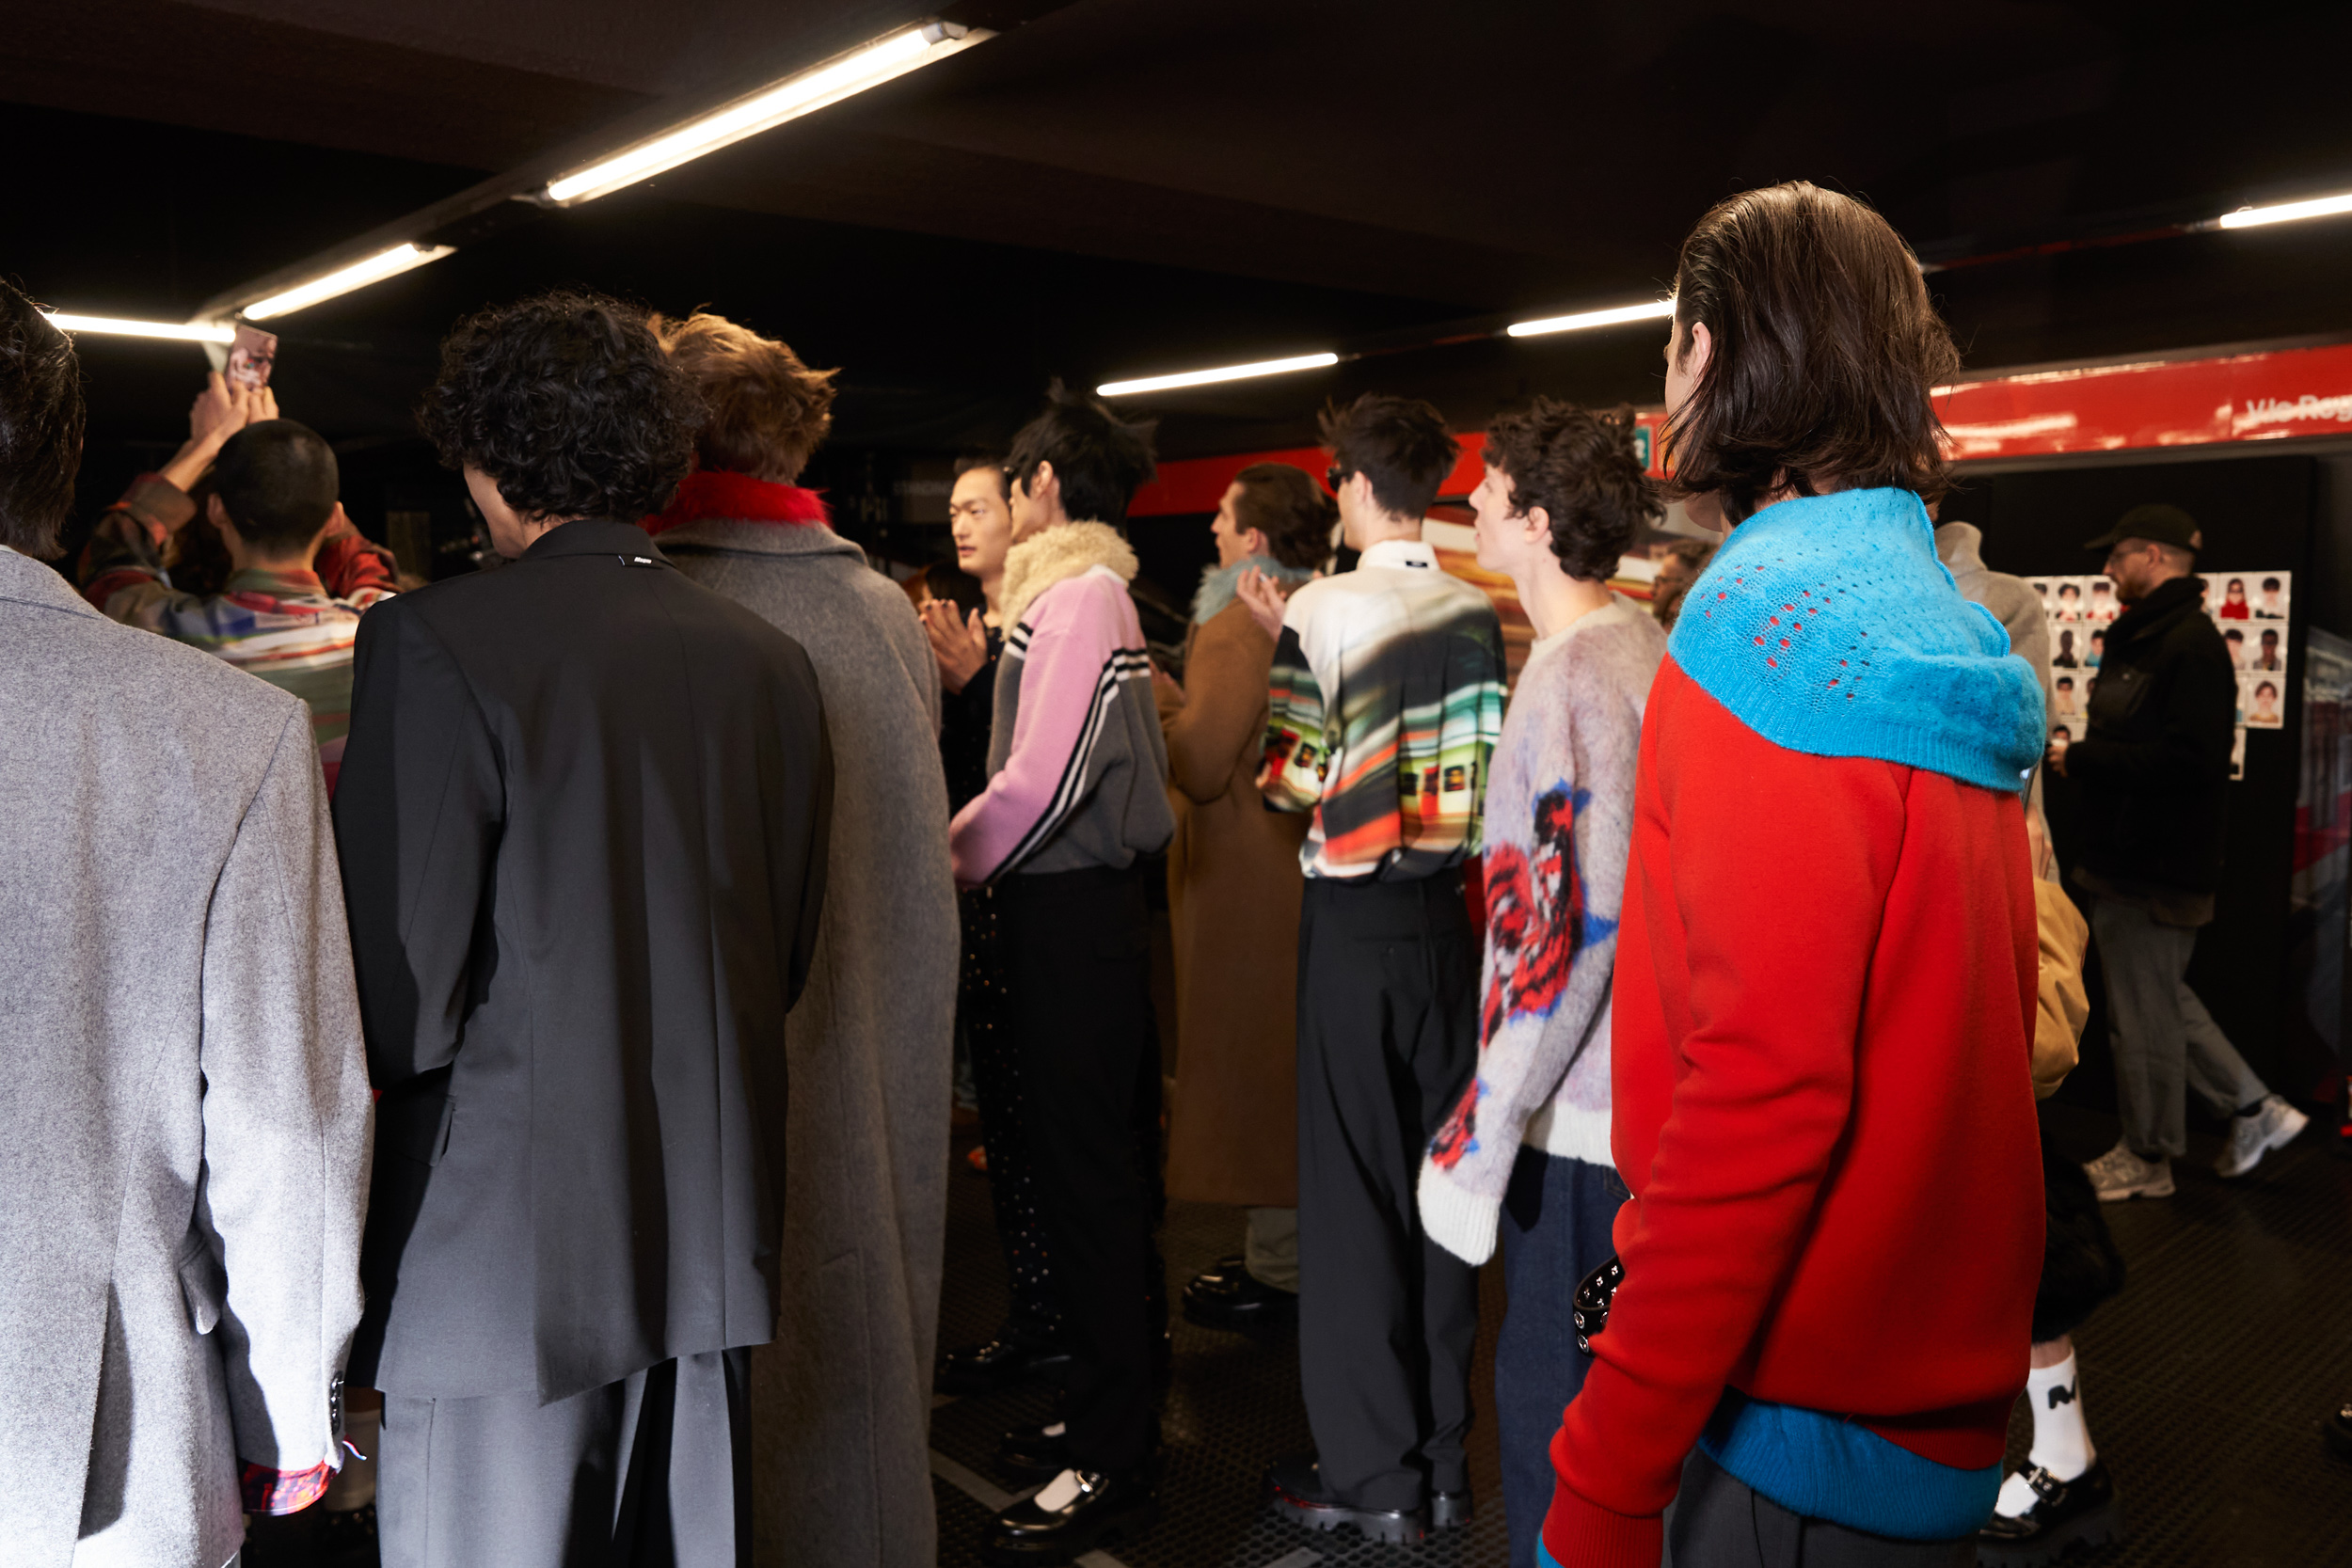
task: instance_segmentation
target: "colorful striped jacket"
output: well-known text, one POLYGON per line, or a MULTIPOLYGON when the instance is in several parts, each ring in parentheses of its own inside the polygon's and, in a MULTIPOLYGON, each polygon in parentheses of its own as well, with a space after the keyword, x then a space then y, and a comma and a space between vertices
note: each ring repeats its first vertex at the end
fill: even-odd
POLYGON ((143 475, 101 518, 79 562, 78 582, 86 597, 107 617, 194 645, 305 700, 328 788, 336 783, 349 721, 352 650, 361 611, 396 592, 392 556, 341 519, 324 540, 311 571, 248 568, 232 573, 218 594, 198 594, 174 588, 165 562, 165 542, 193 517, 196 504, 187 494, 158 475, 143 475))
POLYGON ((1475 587, 1443 572, 1428 544, 1390 539, 1365 549, 1357 570, 1307 583, 1289 599, 1270 676, 1270 707, 1260 788, 1273 809, 1315 813, 1300 859, 1308 877, 1409 881, 1458 863, 1476 853, 1487 768, 1502 728, 1505 671, 1501 627, 1491 601, 1475 587))

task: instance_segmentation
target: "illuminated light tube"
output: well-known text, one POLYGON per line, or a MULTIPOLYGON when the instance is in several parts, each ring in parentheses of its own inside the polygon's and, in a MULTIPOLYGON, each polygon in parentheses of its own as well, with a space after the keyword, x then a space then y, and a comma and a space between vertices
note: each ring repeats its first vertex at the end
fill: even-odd
POLYGON ((562 205, 592 200, 937 61, 994 36, 990 30, 932 22, 893 32, 825 63, 795 74, 591 166, 561 176, 545 187, 545 199, 562 205))
POLYGON ((49 323, 69 334, 84 333, 128 336, 175 341, 228 344, 234 340, 234 326, 225 323, 173 324, 57 312, 43 312, 49 323))
POLYGON ((1173 374, 1105 383, 1095 388, 1100 396, 1115 397, 1331 367, 1339 362, 1338 355, 1327 352, 1173 374))
POLYGON ((390 248, 246 307, 242 313, 247 320, 258 321, 297 310, 381 280, 453 253, 453 246, 406 244, 390 248))
POLYGON ((2236 229, 2352 213, 2352 193, 2300 201, 2243 209, 2222 215, 2216 222, 2220 229, 2236 229))
POLYGON ((1509 336, 1517 338, 1613 325, 1638 321, 1671 317, 1675 308, 1673 297, 1638 305, 1576 313, 1513 324, 1506 329, 1509 336))

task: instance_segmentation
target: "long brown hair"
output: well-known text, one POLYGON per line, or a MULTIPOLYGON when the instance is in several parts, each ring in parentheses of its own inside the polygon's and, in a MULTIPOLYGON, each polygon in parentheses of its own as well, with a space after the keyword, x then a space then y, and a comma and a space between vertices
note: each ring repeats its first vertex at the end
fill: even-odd
POLYGON ((1664 432, 1672 496, 1681 499, 1716 492, 1727 520, 1742 521, 1775 489, 1811 496, 1827 489, 1889 486, 1913 490, 1932 503, 1949 485, 1931 389, 1959 370, 1959 355, 1907 246, 1882 216, 1856 199, 1799 182, 1741 193, 1712 207, 1685 241, 1677 267, 1673 351, 1687 354, 1692 326, 1704 323, 1713 341, 1709 361, 1691 397, 1664 432))

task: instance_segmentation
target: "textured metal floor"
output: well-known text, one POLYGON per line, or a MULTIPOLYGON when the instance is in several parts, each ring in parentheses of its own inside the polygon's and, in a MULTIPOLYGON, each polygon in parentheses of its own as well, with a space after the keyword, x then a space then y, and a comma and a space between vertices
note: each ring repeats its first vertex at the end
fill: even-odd
MULTIPOLYGON (((2082 1568, 2308 1568, 2352 1563, 2352 1468, 2326 1452, 2318 1430, 2332 1402, 2352 1390, 2352 1164, 2328 1157, 2318 1127, 2242 1182, 2224 1184, 2209 1173, 2217 1142, 2200 1138, 2188 1160, 2176 1163, 2177 1196, 2111 1207, 2107 1213, 2131 1270, 2126 1290, 2076 1338, 2092 1438, 2116 1473, 2128 1534, 2122 1545, 2075 1561, 2082 1568)), ((1278 1521, 1261 1504, 1260 1475, 1274 1459, 1310 1447, 1293 1348, 1265 1346, 1177 1323, 1175 1377, 1166 1410, 1168 1468, 1161 1524, 1147 1537, 1112 1547, 1111 1560, 1131 1568, 1302 1568, 1317 1560, 1333 1565, 1505 1564, 1507 1558, 1491 1421, 1480 1419, 1470 1445, 1480 1513, 1471 1527, 1412 1548, 1369 1544, 1349 1532, 1324 1535, 1278 1521)), ((983 1181, 959 1160, 951 1197, 943 1343, 966 1343, 991 1335, 1003 1310, 1002 1277, 983 1181)), ((934 1450, 988 1485, 1016 1487, 989 1465, 995 1439, 1010 1425, 1045 1418, 1042 1394, 1025 1392, 946 1403, 934 1416, 934 1450)), ((1240 1243, 1237 1212, 1175 1203, 1162 1239, 1172 1288, 1240 1243)), ((986 1511, 955 1484, 939 1479, 942 1568, 972 1565, 986 1511)), ((2088 1160, 2114 1141, 2112 1118, 2059 1108, 2054 1124, 2070 1152, 2088 1160)), ((1482 1336, 1474 1392, 1490 1402, 1492 1337, 1503 1305, 1498 1272, 1482 1277, 1482 1336)), ((2022 1402, 2012 1430, 2011 1459, 2022 1459, 2031 1428, 2022 1402)))

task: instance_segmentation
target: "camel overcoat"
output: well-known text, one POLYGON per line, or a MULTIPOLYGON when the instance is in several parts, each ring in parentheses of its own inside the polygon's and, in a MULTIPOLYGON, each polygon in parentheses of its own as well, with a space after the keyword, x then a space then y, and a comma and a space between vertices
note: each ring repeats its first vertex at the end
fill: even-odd
POLYGON ((1176 1198, 1234 1205, 1288 1207, 1296 1205, 1295 950, 1303 889, 1299 853, 1310 817, 1266 810, 1256 784, 1268 711, 1268 678, 1275 645, 1238 600, 1194 626, 1189 639, 1182 705, 1163 692, 1161 711, 1177 828, 1168 855, 1180 1040, 1169 1129, 1168 1194, 1176 1198))
POLYGON ((938 1552, 928 1438, 931 1372, 943 1266, 959 919, 948 858, 946 789, 937 742, 941 698, 934 657, 904 593, 823 522, 724 521, 706 517, 660 531, 660 546, 686 576, 742 604, 800 641, 814 665, 832 729, 834 778, 828 892, 807 988, 787 1021, 790 1077, 780 1315, 775 1340, 752 1354, 755 1560, 844 1568, 932 1568, 938 1552))

